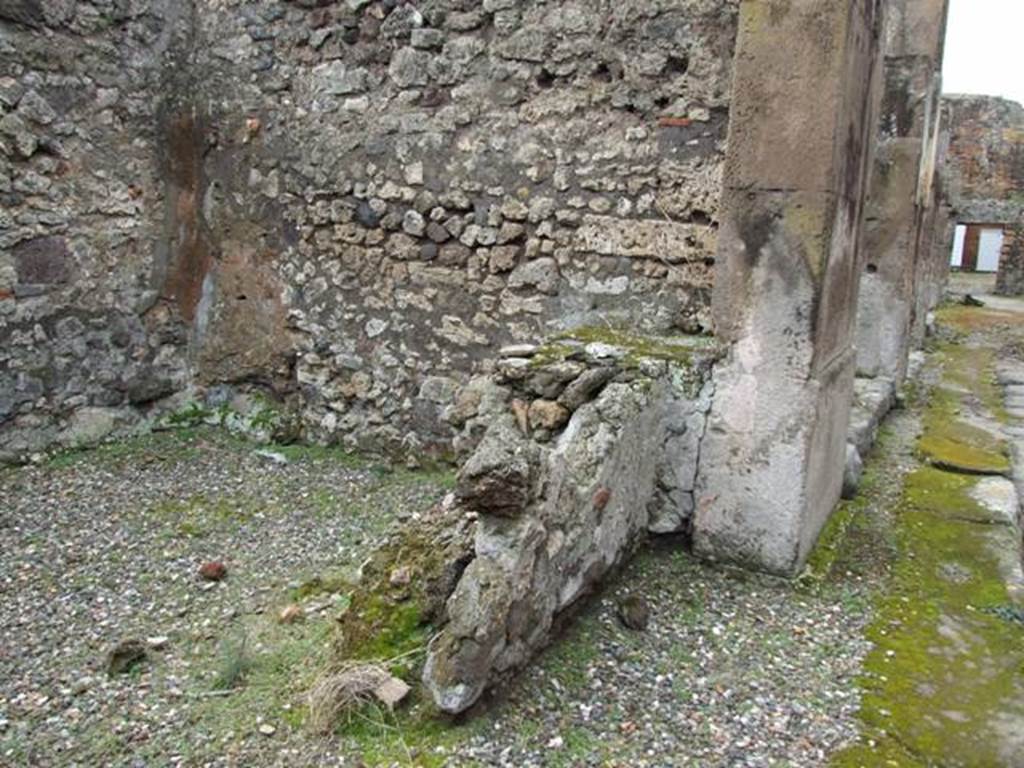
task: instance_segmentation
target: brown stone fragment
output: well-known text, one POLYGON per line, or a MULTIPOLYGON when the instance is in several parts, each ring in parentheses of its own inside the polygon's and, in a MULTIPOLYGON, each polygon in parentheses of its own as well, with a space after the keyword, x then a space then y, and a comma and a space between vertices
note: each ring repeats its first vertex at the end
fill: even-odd
POLYGON ((636 631, 642 631, 646 629, 649 623, 650 615, 650 609, 646 600, 642 597, 635 595, 631 595, 620 601, 617 607, 619 619, 626 628, 636 631))
POLYGON ((222 562, 216 561, 205 562, 200 568, 198 572, 200 577, 204 580, 214 582, 223 580, 227 574, 227 568, 222 562))
POLYGON ((411 690, 409 685, 399 678, 395 677, 390 677, 381 683, 374 691, 374 696, 382 703, 391 708, 392 708, 403 700, 411 690))
POLYGON ((519 399, 514 399, 511 404, 511 408, 521 432, 525 435, 529 435, 529 408, 525 402, 519 399))
POLYGON ((292 624, 302 621, 305 617, 305 613, 302 607, 296 604, 290 604, 280 611, 278 618, 279 623, 284 624, 292 624))
POLYGON ((534 400, 529 409, 529 424, 532 429, 558 430, 567 423, 571 415, 566 407, 554 401, 543 399, 534 400))

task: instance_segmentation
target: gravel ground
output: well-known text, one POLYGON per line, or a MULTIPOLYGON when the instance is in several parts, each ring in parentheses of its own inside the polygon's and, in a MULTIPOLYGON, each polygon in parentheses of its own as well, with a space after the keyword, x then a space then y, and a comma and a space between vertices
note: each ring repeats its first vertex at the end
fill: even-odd
MULTIPOLYGON (((0 765, 29 766, 322 766, 430 765, 485 766, 817 766, 857 736, 857 672, 869 645, 861 638, 880 573, 873 558, 841 557, 837 576, 803 586, 698 563, 673 544, 641 554, 604 592, 585 607, 569 632, 528 673, 496 695, 467 724, 443 724, 412 711, 353 723, 335 738, 315 738, 303 724, 302 697, 325 657, 345 586, 334 577, 357 564, 390 523, 437 500, 450 480, 445 475, 382 470, 327 451, 293 451, 287 466, 259 457, 251 446, 209 433, 158 436, 0 474, 0 538, 0 765), (107 678, 105 652, 123 638, 167 639, 130 675, 107 678), (616 618, 616 601, 626 594, 641 595, 651 604, 651 624, 643 633, 626 630, 616 618), (195 572, 207 560, 224 560, 230 575, 220 584, 203 583, 195 572), (308 619, 292 625, 278 623, 279 610, 298 599, 308 619), (216 681, 243 659, 239 687, 219 690, 216 681)), ((897 418, 896 436, 879 463, 896 466, 908 457, 914 423, 897 418)), ((883 508, 901 472, 885 471, 873 492, 883 508)))
POLYGON ((860 637, 864 613, 856 591, 827 597, 795 592, 787 585, 737 572, 704 568, 688 557, 663 553, 645 556, 623 576, 634 592, 645 595, 652 607, 651 625, 645 632, 632 632, 619 625, 614 598, 602 599, 568 640, 553 649, 543 665, 517 686, 490 730, 458 748, 458 756, 496 765, 759 766, 780 765, 823 766, 829 753, 857 735, 853 717, 859 705, 854 677, 866 648, 860 637))
POLYGON ((0 766, 242 764, 247 753, 264 754, 260 720, 285 716, 303 677, 323 653, 339 598, 331 593, 331 578, 354 567, 393 520, 427 507, 444 493, 445 476, 389 471, 330 451, 287 449, 288 464, 259 456, 255 447, 213 432, 162 434, 85 453, 64 455, 41 466, 0 470, 0 766), (151 644, 148 661, 131 674, 108 678, 104 658, 111 647, 128 638, 151 644), (250 683, 237 694, 223 697, 215 684, 233 664, 246 667, 250 683), (288 627, 277 624, 277 613, 294 598, 300 588, 308 620, 288 627), (226 564, 228 577, 217 584, 199 579, 196 570, 208 560, 226 564))

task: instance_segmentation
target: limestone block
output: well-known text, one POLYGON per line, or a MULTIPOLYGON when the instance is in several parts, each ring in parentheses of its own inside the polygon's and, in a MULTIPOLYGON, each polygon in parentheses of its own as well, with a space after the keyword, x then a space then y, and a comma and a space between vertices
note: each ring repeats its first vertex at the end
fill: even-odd
POLYGON ((471 510, 502 517, 515 517, 522 514, 532 497, 534 473, 535 448, 523 434, 510 412, 497 418, 472 456, 460 469, 457 479, 456 494, 459 501, 471 510))
POLYGON ((608 255, 661 259, 670 263, 678 263, 700 258, 713 251, 715 246, 715 234, 713 229, 703 225, 675 223, 657 219, 630 221, 608 216, 586 215, 574 238, 574 245, 578 250, 608 255))

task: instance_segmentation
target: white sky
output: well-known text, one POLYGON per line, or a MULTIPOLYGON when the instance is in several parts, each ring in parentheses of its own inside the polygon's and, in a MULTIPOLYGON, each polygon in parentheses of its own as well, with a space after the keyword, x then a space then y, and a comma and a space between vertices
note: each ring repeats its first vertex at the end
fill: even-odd
POLYGON ((943 90, 948 93, 973 93, 1001 96, 1024 104, 1024 0, 951 0, 945 55, 943 90))

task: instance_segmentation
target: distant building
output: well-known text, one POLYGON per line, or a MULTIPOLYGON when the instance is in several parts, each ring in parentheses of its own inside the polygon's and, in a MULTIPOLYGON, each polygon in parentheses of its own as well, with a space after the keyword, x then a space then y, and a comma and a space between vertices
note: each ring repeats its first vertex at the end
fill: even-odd
MULTIPOLYGON (((1019 226, 1024 209, 1024 107, 1014 102, 994 97, 970 95, 956 95, 943 98, 950 135, 950 143, 945 174, 945 185, 956 223, 950 266, 963 271, 995 273, 999 271, 1009 239, 1005 236, 1008 228, 1019 226)), ((1009 292, 1020 292, 1024 287, 1003 286, 1009 292)))

